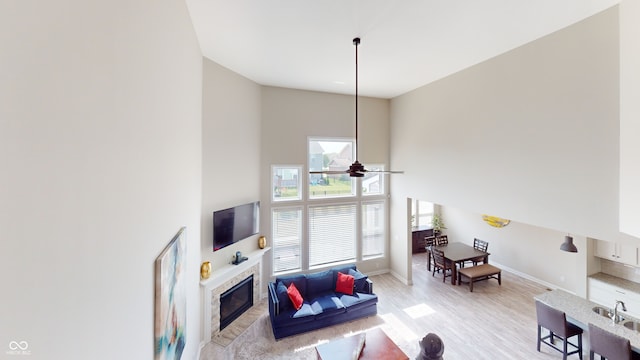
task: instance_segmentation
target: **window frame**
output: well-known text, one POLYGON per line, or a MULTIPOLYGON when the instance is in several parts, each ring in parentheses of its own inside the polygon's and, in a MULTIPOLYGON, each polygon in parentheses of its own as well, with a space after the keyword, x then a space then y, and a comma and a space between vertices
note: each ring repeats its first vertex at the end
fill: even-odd
MULTIPOLYGON (((278 276, 291 273, 299 273, 322 268, 326 268, 346 263, 367 261, 387 257, 389 249, 389 217, 388 182, 385 178, 387 174, 376 174, 381 178, 380 193, 365 193, 362 182, 363 178, 351 178, 353 194, 329 197, 312 197, 310 189, 311 181, 310 166, 311 158, 310 153, 311 141, 323 142, 338 141, 351 142, 353 155, 355 159, 355 139, 342 137, 328 137, 308 136, 307 141, 307 152, 306 156, 307 168, 302 170, 307 172, 309 176, 305 176, 301 191, 301 199, 280 199, 274 202, 273 185, 271 192, 271 235, 273 239, 273 216, 274 212, 289 208, 295 208, 302 209, 301 229, 303 234, 300 240, 300 269, 277 271, 272 265, 271 276, 278 276), (311 266, 310 261, 311 244, 310 235, 310 209, 329 206, 337 206, 347 204, 355 204, 355 259, 323 263, 311 266), (382 218, 382 236, 381 253, 363 256, 364 248, 364 239, 363 218, 365 205, 374 203, 380 203, 384 211, 382 218)), ((300 165, 290 165, 272 164, 271 170, 272 179, 274 179, 274 168, 296 167, 300 165)), ((367 169, 377 169, 384 170, 385 164, 367 164, 367 169)), ((271 242, 273 246, 272 254, 276 253, 275 242, 271 242)), ((304 175, 303 171, 299 177, 300 181, 304 175)))
POLYGON ((302 183, 302 179, 304 176, 303 169, 303 165, 271 165, 271 185, 270 189, 271 197, 271 202, 274 203, 300 201, 304 199, 304 191, 302 183), (279 169, 294 169, 298 170, 298 177, 297 182, 298 196, 295 198, 284 198, 276 197, 275 188, 276 188, 275 179, 276 175, 275 171, 279 169))

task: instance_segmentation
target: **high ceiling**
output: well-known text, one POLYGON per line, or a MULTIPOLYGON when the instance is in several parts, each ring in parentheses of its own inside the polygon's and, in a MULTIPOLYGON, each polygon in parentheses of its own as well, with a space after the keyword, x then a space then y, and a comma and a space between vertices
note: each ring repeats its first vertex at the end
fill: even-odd
POLYGON ((471 66, 565 27, 617 4, 620 0, 302 0, 186 0, 204 56, 225 67, 263 85, 348 94, 353 94, 355 85, 355 48, 351 40, 356 36, 362 39, 359 48, 359 95, 392 98, 471 66))

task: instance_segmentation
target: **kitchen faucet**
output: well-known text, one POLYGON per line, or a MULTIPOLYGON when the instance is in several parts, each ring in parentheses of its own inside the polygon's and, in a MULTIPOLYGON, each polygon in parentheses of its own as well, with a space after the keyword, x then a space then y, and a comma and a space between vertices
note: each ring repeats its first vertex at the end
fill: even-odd
POLYGON ((617 300, 614 307, 614 311, 612 316, 612 320, 614 325, 618 322, 618 305, 622 305, 622 309, 623 311, 627 311, 627 309, 623 301, 617 300))

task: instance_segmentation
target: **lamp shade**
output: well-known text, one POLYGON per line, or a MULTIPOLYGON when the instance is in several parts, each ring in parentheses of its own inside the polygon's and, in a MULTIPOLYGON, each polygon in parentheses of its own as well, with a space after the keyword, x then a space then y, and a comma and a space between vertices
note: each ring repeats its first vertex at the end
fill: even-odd
POLYGON ((577 247, 573 244, 573 237, 572 237, 568 235, 566 237, 565 235, 565 240, 562 244, 560 248, 560 250, 568 252, 572 252, 577 253, 578 251, 577 247))

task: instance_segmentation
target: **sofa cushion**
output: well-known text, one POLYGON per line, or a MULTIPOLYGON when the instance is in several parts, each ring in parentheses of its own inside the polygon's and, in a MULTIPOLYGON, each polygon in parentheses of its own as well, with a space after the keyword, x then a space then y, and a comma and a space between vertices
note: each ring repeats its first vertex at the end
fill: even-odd
POLYGON ((334 292, 329 294, 323 295, 316 298, 311 302, 311 306, 316 314, 316 318, 319 319, 329 316, 332 316, 339 313, 345 312, 346 308, 334 292))
POLYGON ((335 291, 339 293, 343 293, 345 294, 352 295, 354 290, 354 276, 341 273, 337 273, 337 279, 335 287, 335 291))
POLYGON ((351 269, 349 271, 349 275, 352 275, 354 278, 354 291, 356 292, 367 293, 368 291, 367 279, 368 277, 357 270, 351 269))
POLYGON ((276 287, 276 294, 278 299, 279 309, 280 312, 288 310, 292 308, 292 304, 290 300, 289 296, 287 292, 287 288, 282 281, 278 281, 276 287))
POLYGON ((320 272, 306 275, 307 283, 307 288, 306 293, 308 298, 313 298, 317 295, 330 291, 334 290, 333 273, 329 270, 320 272))
POLYGON ((331 269, 333 273, 333 284, 335 284, 337 280, 337 274, 340 272, 344 274, 349 274, 349 270, 351 269, 356 270, 356 268, 355 264, 350 264, 352 265, 348 265, 336 267, 331 269))
POLYGON ((305 297, 307 292, 306 280, 306 276, 302 274, 295 275, 289 275, 275 278, 276 283, 282 281, 287 288, 292 282, 295 283, 296 287, 302 296, 305 297))
POLYGON ((378 299, 377 295, 373 294, 357 293, 352 294, 354 295, 339 294, 339 298, 342 303, 346 308, 348 312, 349 311, 360 308, 365 306, 369 306, 377 303, 378 299))
POLYGON ((296 312, 291 315, 292 318, 300 318, 309 317, 313 318, 317 313, 313 306, 311 304, 304 302, 301 306, 296 312))
POLYGON ((302 296, 295 285, 296 284, 292 282, 288 287, 287 290, 288 295, 292 302, 293 306, 296 310, 300 310, 302 306, 303 302, 303 298, 302 296))

